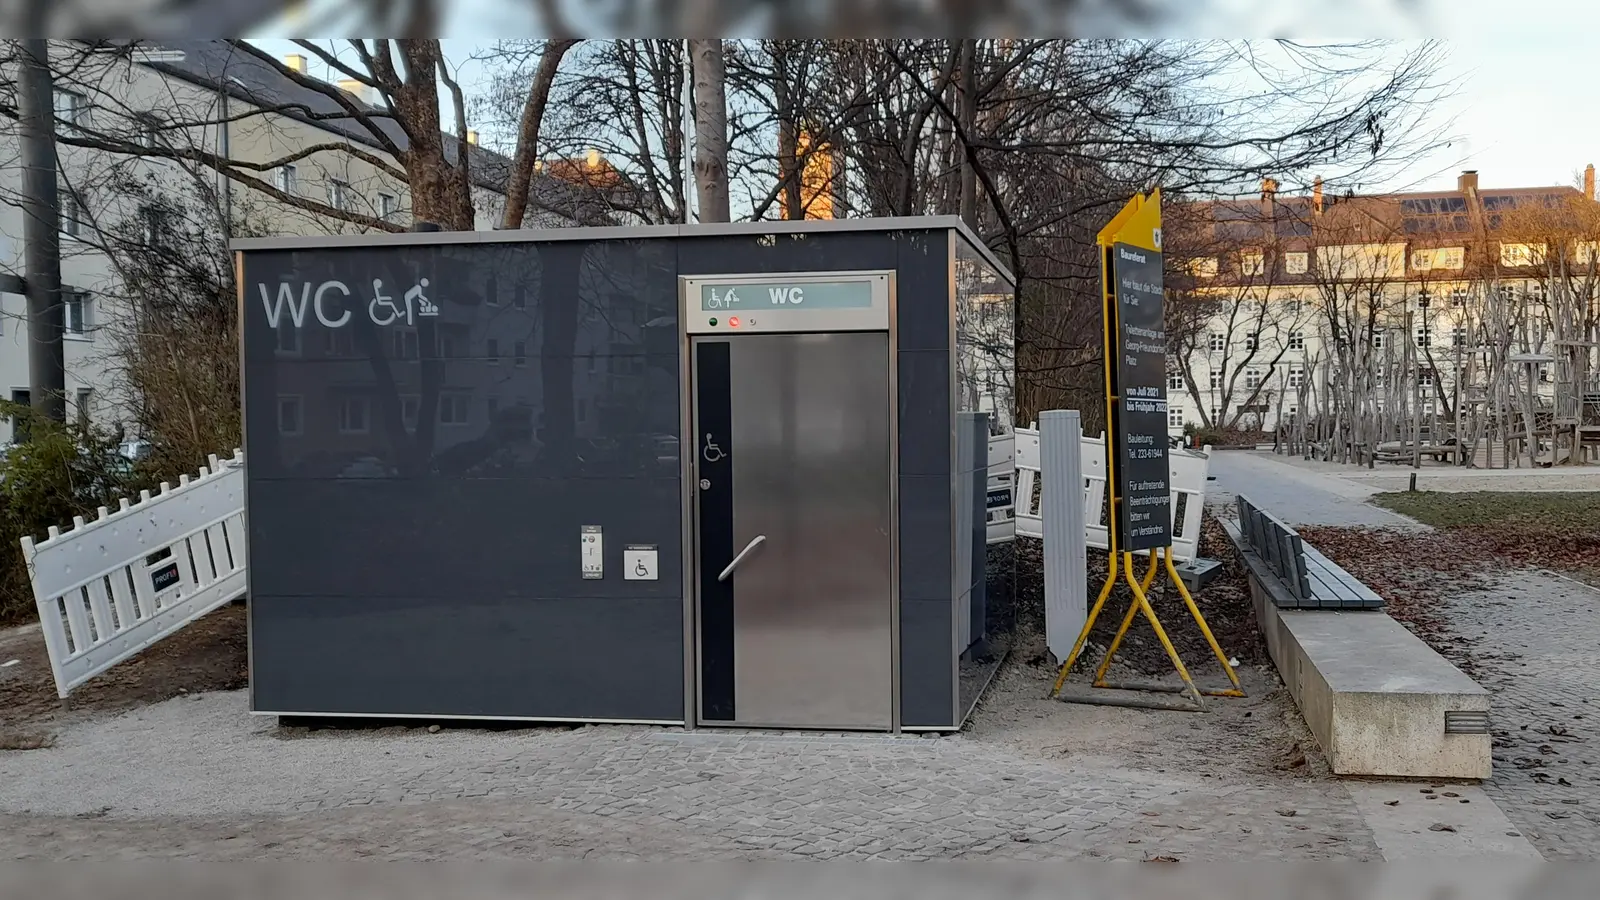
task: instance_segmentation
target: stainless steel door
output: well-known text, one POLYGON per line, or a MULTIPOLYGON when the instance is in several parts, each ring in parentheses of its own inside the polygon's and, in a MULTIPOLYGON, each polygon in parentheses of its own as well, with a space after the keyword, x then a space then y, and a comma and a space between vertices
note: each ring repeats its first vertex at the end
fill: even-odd
POLYGON ((882 333, 757 334, 695 340, 698 531, 701 720, 755 726, 886 729, 893 726, 893 546, 891 534, 891 417, 888 336, 882 333))

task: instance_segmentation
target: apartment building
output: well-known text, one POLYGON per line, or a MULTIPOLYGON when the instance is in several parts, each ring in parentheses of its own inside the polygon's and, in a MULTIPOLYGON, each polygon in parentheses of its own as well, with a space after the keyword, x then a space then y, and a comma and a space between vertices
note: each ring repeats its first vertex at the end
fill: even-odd
POLYGON ((1592 273, 1600 226, 1592 164, 1582 186, 1482 188, 1476 171, 1461 172, 1455 190, 1374 195, 1325 194, 1319 178, 1307 195, 1287 196, 1268 178, 1255 198, 1174 205, 1168 218, 1168 404, 1170 433, 1205 426, 1269 431, 1302 417, 1327 416, 1342 392, 1362 391, 1376 414, 1400 403, 1435 421, 1481 405, 1494 384, 1520 386, 1548 405, 1564 393, 1581 396, 1595 386, 1567 384, 1563 380, 1592 378, 1593 364, 1573 363, 1574 347, 1572 307, 1591 308, 1596 288, 1592 273))
MULTIPOLYGON (((90 54, 82 44, 52 41, 52 66, 57 73, 55 108, 58 130, 98 137, 120 149, 160 144, 260 167, 249 171, 272 189, 261 190, 196 163, 65 144, 59 147, 68 413, 108 424, 120 420, 129 401, 116 376, 115 331, 127 318, 115 260, 105 249, 118 235, 139 234, 154 240, 163 230, 162 210, 210 194, 221 204, 222 228, 248 221, 252 234, 310 234, 360 231, 363 227, 318 213, 326 205, 404 226, 411 222, 409 190, 394 174, 395 160, 364 125, 345 116, 336 99, 302 84, 266 62, 225 42, 195 40, 142 45, 135 53, 90 54)), ((541 167, 532 184, 526 228, 629 223, 613 201, 630 186, 605 160, 592 157, 541 167)), ((0 293, 0 389, 9 399, 28 401, 25 297, 0 293)), ((476 132, 469 132, 468 158, 477 228, 496 228, 503 212, 510 160, 477 144, 476 132)), ((0 269, 21 272, 23 228, 20 166, 0 168, 0 269)), ((336 408, 342 401, 305 397, 303 410, 286 405, 285 417, 339 416, 339 412, 315 408, 324 401, 336 408)), ((441 415, 489 417, 490 402, 483 396, 451 406, 441 415)), ((311 345, 291 330, 284 333, 282 352, 315 355, 338 349, 311 345)), ((375 117, 390 142, 403 150, 409 143, 405 132, 391 119, 375 117)), ((0 131, 0 159, 18 159, 17 130, 0 131)), ((379 102, 358 81, 334 85, 364 105, 379 102)), ((607 343, 609 325, 594 324, 588 344, 607 343)), ((509 335, 486 339, 510 355, 518 340, 509 335)), ((282 61, 291 71, 306 72, 307 59, 294 55, 282 61)), ((10 422, 0 421, 0 446, 12 439, 10 422)), ((449 347, 454 353, 487 352, 487 348, 449 347)), ((601 398, 577 398, 581 405, 602 404, 601 398)), ((486 393, 464 384, 463 394, 486 393)), ((537 384, 520 393, 538 395, 537 384)))

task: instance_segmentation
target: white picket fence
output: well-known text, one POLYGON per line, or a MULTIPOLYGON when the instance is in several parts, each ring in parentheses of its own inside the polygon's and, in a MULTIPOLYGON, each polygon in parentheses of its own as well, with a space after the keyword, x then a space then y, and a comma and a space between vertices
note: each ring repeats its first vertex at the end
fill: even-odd
MULTIPOLYGON (((1016 429, 1013 435, 990 438, 990 476, 989 542, 1007 541, 1017 534, 1038 538, 1043 536, 1041 503, 1042 493, 1035 490, 1041 476, 1040 438, 1038 429, 1016 429), (997 468, 1005 465, 1013 459, 1015 477, 1007 486, 1010 490, 1010 506, 997 506, 997 468)), ((1173 449, 1168 456, 1174 518, 1172 554, 1176 561, 1189 561, 1197 555, 1211 447, 1201 450, 1173 449)), ((1088 547, 1103 549, 1109 548, 1105 503, 1106 462, 1104 437, 1083 437, 1081 458, 1083 471, 1086 537, 1088 547)))
POLYGON ((76 687, 244 593, 246 588, 243 453, 237 450, 230 460, 212 456, 196 477, 183 476, 176 488, 164 482, 157 493, 143 492, 135 503, 124 499, 114 512, 102 506, 93 522, 77 517, 68 531, 50 527, 47 539, 37 544, 26 536, 21 542, 31 578, 59 697, 65 698, 76 687))

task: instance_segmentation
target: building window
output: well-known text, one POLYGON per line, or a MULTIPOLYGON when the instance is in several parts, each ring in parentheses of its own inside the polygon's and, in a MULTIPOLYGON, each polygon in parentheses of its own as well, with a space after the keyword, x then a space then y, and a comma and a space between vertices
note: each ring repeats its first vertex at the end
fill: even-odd
POLYGON ((378 195, 378 212, 381 219, 391 222, 398 210, 398 201, 396 196, 392 194, 381 191, 378 195))
POLYGON ((92 311, 92 300, 86 292, 70 289, 63 289, 62 293, 64 333, 68 336, 79 338, 88 338, 92 333, 91 319, 92 311))
POLYGON ((1380 332, 1372 334, 1372 348, 1375 350, 1380 350, 1384 349, 1385 343, 1385 335, 1380 332))
POLYGON ((1210 333, 1208 336, 1208 347, 1209 351, 1214 353, 1221 352, 1225 349, 1226 343, 1224 336, 1217 333, 1210 333))
POLYGON ((447 393, 439 395, 438 420, 440 425, 467 425, 470 409, 470 395, 463 393, 447 393))
POLYGON ((1452 347, 1457 348, 1462 348, 1467 346, 1467 331, 1465 327, 1457 325, 1452 330, 1452 347))
POLYGON ((1290 388, 1298 389, 1304 382, 1304 369, 1300 367, 1292 367, 1288 369, 1287 378, 1287 383, 1290 388))
POLYGON ((60 204, 60 234, 71 237, 77 237, 81 235, 83 228, 83 211, 76 195, 70 188, 59 190, 60 204))
POLYGON ((165 247, 172 230, 168 210, 157 206, 147 205, 139 209, 140 240, 144 248, 160 249, 165 247))
POLYGON ((54 93, 54 112, 57 123, 58 134, 72 134, 82 124, 87 106, 86 96, 75 92, 57 89, 54 93))
POLYGON ((1222 387, 1222 372, 1218 370, 1214 370, 1209 373, 1209 386, 1213 391, 1222 387))
POLYGON ((392 354, 394 359, 416 359, 420 357, 418 336, 415 331, 406 329, 399 329, 392 332, 392 354))
POLYGON ((1303 300, 1298 297, 1290 297, 1285 302, 1285 308, 1286 312, 1292 315, 1297 315, 1301 313, 1303 309, 1303 300))
POLYGON ((353 330, 346 328, 326 330, 326 355, 330 357, 350 357, 355 355, 353 330))
POLYGON ((303 411, 301 398, 297 396, 279 396, 277 402, 278 430, 281 435, 300 435, 303 430, 303 411))
POLYGON ((1305 252, 1289 252, 1284 255, 1285 268, 1286 274, 1297 275, 1302 275, 1307 273, 1309 266, 1309 254, 1305 252))
POLYGON ((1297 330, 1289 333, 1287 341, 1287 349, 1294 351, 1301 351, 1305 349, 1304 333, 1297 330))
POLYGON ((1170 428, 1182 428, 1185 421, 1185 414, 1184 409, 1180 406, 1168 405, 1168 413, 1167 420, 1170 428))
POLYGON ((1431 345, 1431 328, 1427 326, 1422 326, 1417 329, 1416 336, 1417 346, 1420 348, 1429 348, 1431 345))
MULTIPOLYGON (((1182 390, 1185 386, 1184 376, 1180 373, 1169 373, 1167 380, 1167 386, 1168 390, 1182 390)), ((591 364, 595 358, 591 356, 591 364)))
POLYGON ((1504 283, 1499 285, 1498 292, 1501 300, 1508 303, 1515 302, 1517 298, 1517 289, 1515 284, 1504 283))
POLYGON ((350 397, 342 400, 339 409, 339 417, 338 428, 339 432, 345 434, 366 434, 369 429, 369 407, 368 400, 363 397, 350 397))
POLYGON ((497 339, 490 338, 486 340, 485 349, 485 354, 488 365, 499 365, 500 357, 497 339))
POLYGON ((461 355, 463 341, 460 339, 460 335, 442 326, 436 333, 437 357, 446 359, 455 358, 461 355))
POLYGON ((328 186, 328 197, 330 206, 337 210, 348 211, 351 207, 352 192, 349 183, 340 179, 330 179, 328 186))
POLYGON ((1522 267, 1543 265, 1546 247, 1542 244, 1518 243, 1501 243, 1500 248, 1500 262, 1502 266, 1511 267, 1522 267))
POLYGON ((1245 251, 1240 254, 1239 260, 1240 274, 1246 276, 1259 276, 1265 273, 1265 256, 1263 251, 1245 251))
POLYGON ((1254 390, 1261 386, 1262 379, 1262 374, 1260 370, 1256 369, 1247 369, 1245 373, 1244 385, 1247 390, 1254 390))
POLYGON ((526 293, 523 286, 519 285, 513 290, 512 301, 512 307, 522 309, 526 307, 526 293))
POLYGON ((419 417, 420 399, 415 396, 403 396, 401 400, 401 414, 403 426, 406 430, 411 431, 415 429, 419 417))
POLYGON ((1259 334, 1256 332, 1252 332, 1246 335, 1243 348, 1247 351, 1254 351, 1258 348, 1259 342, 1259 334))
POLYGON ((1187 267, 1190 275, 1201 278, 1213 278, 1217 275, 1218 267, 1217 259, 1212 257, 1194 259, 1189 262, 1187 267))
POLYGON ((1430 388, 1434 385, 1435 372, 1430 368, 1425 368, 1417 370, 1418 383, 1420 387, 1426 388, 1430 388))
POLYGON ((81 430, 88 430, 93 417, 93 400, 94 396, 92 388, 77 388, 75 395, 75 407, 78 423, 81 430))
POLYGON ((1528 299, 1536 303, 1543 303, 1547 300, 1548 292, 1545 284, 1536 282, 1528 286, 1526 293, 1528 299))
POLYGON ((284 193, 296 193, 298 183, 296 166, 292 164, 284 164, 277 169, 275 175, 275 183, 277 188, 284 193))
POLYGON ((1463 288, 1456 288, 1451 291, 1450 296, 1450 305, 1454 308, 1463 308, 1467 305, 1468 291, 1463 288))
POLYGON ((161 120, 153 114, 141 112, 134 115, 135 141, 141 147, 152 150, 158 146, 161 127, 161 120))
POLYGON ((519 341, 514 343, 513 348, 513 356, 514 366, 519 367, 525 367, 527 362, 526 357, 526 343, 519 341))

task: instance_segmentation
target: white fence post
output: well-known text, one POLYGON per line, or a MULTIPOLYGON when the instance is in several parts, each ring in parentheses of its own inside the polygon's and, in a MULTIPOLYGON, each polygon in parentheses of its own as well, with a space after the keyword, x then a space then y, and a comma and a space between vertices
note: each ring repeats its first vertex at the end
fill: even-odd
POLYGON ((231 460, 212 457, 196 479, 183 475, 177 488, 163 482, 158 493, 142 492, 138 502, 121 501, 116 512, 101 506, 94 522, 77 516, 70 531, 51 526, 44 542, 21 539, 59 696, 65 699, 72 689, 244 593, 246 587, 243 454, 237 450, 231 460))
POLYGON ((1059 663, 1067 657, 1087 617, 1086 548, 1085 508, 1081 498, 1084 484, 1082 431, 1079 414, 1076 410, 1053 410, 1041 412, 1039 425, 1042 529, 1044 564, 1045 622, 1047 647, 1059 663))

